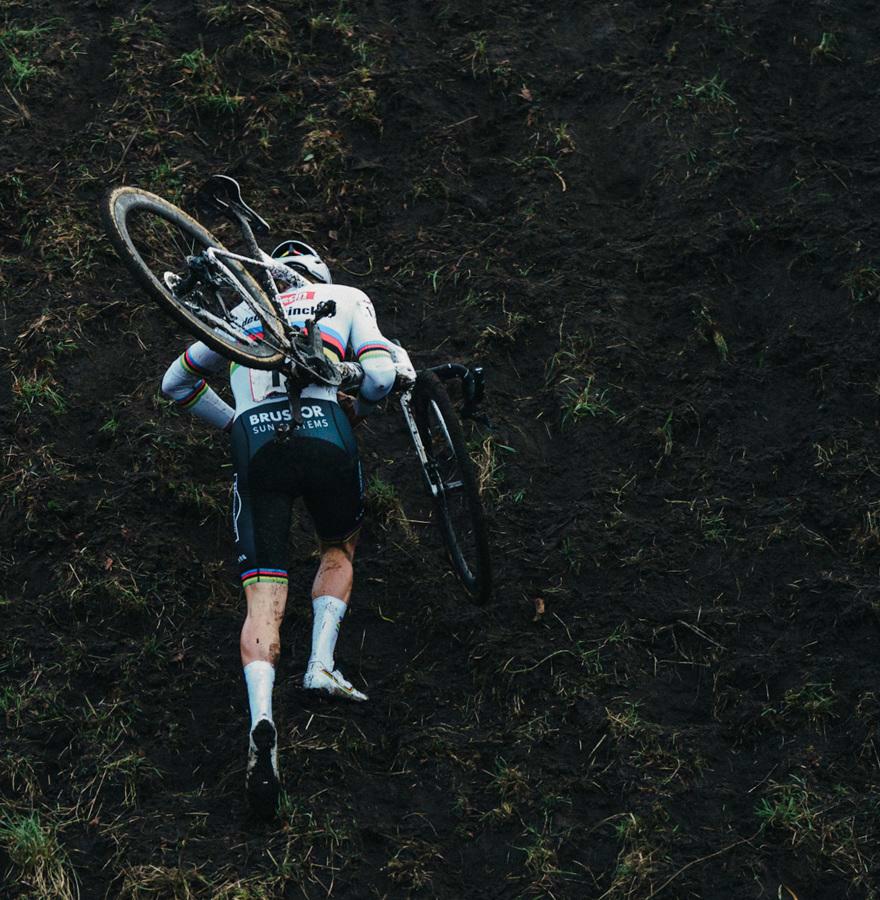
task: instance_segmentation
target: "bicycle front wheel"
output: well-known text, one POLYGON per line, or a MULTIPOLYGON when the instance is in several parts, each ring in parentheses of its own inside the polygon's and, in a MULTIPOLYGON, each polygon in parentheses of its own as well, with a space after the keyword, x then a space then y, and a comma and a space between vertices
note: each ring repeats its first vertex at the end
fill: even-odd
POLYGON ((235 284, 218 279, 218 284, 199 283, 191 290, 179 297, 172 288, 188 275, 187 256, 197 256, 208 248, 225 249, 219 240, 188 214, 159 196, 138 188, 122 186, 109 190, 102 203, 101 213, 106 232, 120 258, 140 286, 184 327, 213 349, 236 362, 252 368, 273 369, 281 363, 285 355, 284 329, 269 299, 253 277, 240 263, 223 258, 223 264, 233 273, 235 284))
POLYGON ((443 384, 432 372, 420 372, 413 393, 413 405, 416 423, 427 457, 426 475, 432 491, 441 529, 454 569, 472 599, 478 603, 485 603, 491 595, 492 579, 488 534, 473 463, 468 453, 461 424, 443 384))

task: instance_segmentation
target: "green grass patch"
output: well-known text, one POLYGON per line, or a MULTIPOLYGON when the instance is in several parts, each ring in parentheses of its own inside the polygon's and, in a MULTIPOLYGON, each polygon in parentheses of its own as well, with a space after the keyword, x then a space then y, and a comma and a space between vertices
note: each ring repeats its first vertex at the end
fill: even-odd
POLYGON ((34 373, 31 377, 20 376, 14 376, 13 385, 14 402, 18 408, 30 413, 35 406, 45 406, 57 414, 64 413, 66 406, 65 402, 58 390, 54 379, 48 375, 38 375, 34 373))
POLYGON ((871 263, 847 273, 842 280, 842 285, 849 293, 852 300, 857 303, 880 298, 880 268, 871 263))
POLYGON ((726 108, 731 109, 736 107, 736 102, 728 91, 726 81, 720 77, 719 72, 698 82, 687 81, 675 98, 674 106, 695 110, 700 109, 716 112, 726 108))
POLYGON ((608 395, 608 389, 598 389, 595 384, 595 376, 589 374, 583 387, 569 387, 563 399, 562 412, 562 422, 563 426, 578 422, 586 418, 593 418, 605 414, 616 415, 609 402, 608 395))
POLYGON ((180 56, 174 63, 179 72, 180 76, 176 84, 183 91, 185 102, 198 108, 216 113, 233 113, 244 103, 245 97, 230 88, 224 81, 218 65, 217 55, 209 56, 199 47, 180 56))
POLYGON ((77 885, 68 871, 66 855, 61 845, 56 827, 41 820, 38 812, 22 813, 10 811, 0 816, 0 843, 18 874, 18 879, 32 889, 33 893, 27 896, 66 899, 79 895, 77 885))
POLYGON ((403 508, 399 493, 396 487, 383 479, 377 474, 373 474, 367 484, 364 496, 365 505, 369 511, 371 518, 385 530, 398 526, 408 537, 413 537, 412 528, 403 508))
POLYGON ((50 69, 43 63, 42 56, 51 44, 59 20, 52 20, 42 25, 24 26, 14 22, 7 22, 0 30, 0 52, 5 61, 5 76, 15 90, 21 90, 27 87, 37 79, 50 73, 50 69))

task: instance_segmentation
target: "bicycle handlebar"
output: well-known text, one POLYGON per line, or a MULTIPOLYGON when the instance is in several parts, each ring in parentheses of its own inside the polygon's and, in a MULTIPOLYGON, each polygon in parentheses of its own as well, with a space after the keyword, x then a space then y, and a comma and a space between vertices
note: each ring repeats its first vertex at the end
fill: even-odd
POLYGON ((461 410, 461 417, 480 421, 485 420, 485 416, 479 415, 478 410, 484 395, 484 369, 480 366, 470 367, 455 363, 447 363, 433 367, 429 370, 439 377, 443 381, 447 381, 452 378, 460 378, 463 384, 464 400, 461 410))

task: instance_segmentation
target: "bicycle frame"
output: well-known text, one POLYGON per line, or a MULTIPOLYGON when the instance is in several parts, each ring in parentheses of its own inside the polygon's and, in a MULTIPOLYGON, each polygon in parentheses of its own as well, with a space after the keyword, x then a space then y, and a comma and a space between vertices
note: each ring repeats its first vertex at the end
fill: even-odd
MULTIPOLYGON (((304 348, 297 345, 297 338, 301 343, 304 333, 308 335, 312 346, 305 351, 323 362, 318 319, 335 312, 335 303, 330 301, 317 305, 313 318, 307 321, 305 331, 288 323, 275 282, 275 278, 298 287, 304 287, 310 283, 292 269, 266 256, 257 243, 252 229, 245 215, 235 208, 227 208, 226 213, 236 221, 252 255, 246 256, 222 248, 208 247, 199 255, 203 262, 199 267, 194 264, 195 256, 187 259, 190 270, 189 278, 196 280, 200 277, 199 268, 207 268, 210 278, 217 279, 218 275, 233 287, 234 291, 262 323, 265 335, 270 334, 284 355, 284 363, 278 368, 286 380, 293 423, 299 426, 302 422, 299 401, 300 392, 305 385, 311 383, 305 372, 315 378, 314 364, 309 364, 303 356, 304 348), (280 336, 275 326, 224 260, 259 267, 259 280, 282 331, 280 336)), ((321 383, 338 384, 335 376, 326 382, 327 372, 317 377, 321 383)), ((346 368, 335 367, 340 374, 355 375, 349 367, 353 364, 344 364, 346 368)), ((289 426, 280 425, 276 430, 282 436, 289 432, 289 426)), ((223 305, 228 315, 232 312, 223 305)))
POLYGON ((289 342, 293 333, 284 315, 279 293, 274 282, 274 277, 279 276, 293 284, 299 283, 304 286, 308 282, 288 267, 241 255, 224 249, 214 248, 206 248, 203 254, 225 277, 239 296, 257 315, 265 327, 270 324, 260 313, 259 307, 252 303, 247 291, 229 267, 222 261, 225 259, 257 266, 268 274, 267 280, 272 290, 267 296, 284 330, 284 336, 289 342))
POLYGON ((404 419, 408 428, 419 459, 426 484, 433 498, 440 494, 440 486, 432 478, 434 467, 432 462, 428 457, 412 411, 412 400, 413 388, 408 388, 399 398, 400 405, 404 419))

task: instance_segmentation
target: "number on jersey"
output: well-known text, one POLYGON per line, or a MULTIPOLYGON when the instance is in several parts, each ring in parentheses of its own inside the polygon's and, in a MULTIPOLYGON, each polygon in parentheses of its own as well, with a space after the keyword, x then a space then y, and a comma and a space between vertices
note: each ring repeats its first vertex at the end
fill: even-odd
POLYGON ((286 380, 278 371, 256 370, 249 370, 252 397, 255 402, 260 402, 273 395, 286 395, 287 391, 286 380))

